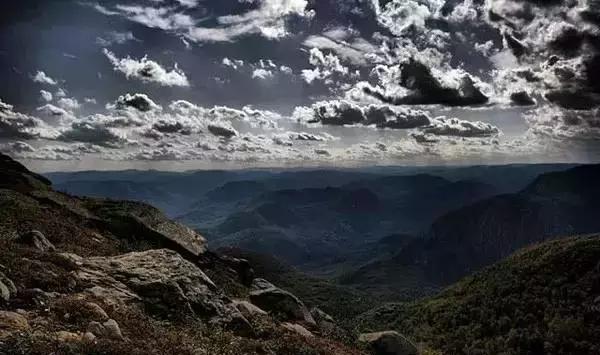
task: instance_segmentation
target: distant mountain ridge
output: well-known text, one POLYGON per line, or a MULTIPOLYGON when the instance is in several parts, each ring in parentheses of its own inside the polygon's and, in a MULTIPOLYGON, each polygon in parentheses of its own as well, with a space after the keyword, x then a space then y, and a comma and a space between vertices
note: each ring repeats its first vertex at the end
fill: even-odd
POLYGON ((257 251, 267 251, 306 271, 332 276, 342 269, 355 268, 371 260, 388 257, 393 250, 383 250, 376 240, 391 235, 403 235, 411 239, 427 231, 432 222, 450 211, 488 197, 508 191, 515 192, 527 185, 541 172, 567 169, 568 165, 519 165, 468 167, 411 167, 333 170, 314 170, 200 171, 180 173, 127 171, 121 172, 89 172, 48 174, 58 182, 57 189, 71 193, 143 201, 155 205, 180 222, 200 231, 214 247, 232 246, 257 251))
MULTIPOLYGON (((549 239, 576 234, 592 233, 600 230, 600 189, 597 183, 600 179, 600 165, 588 165, 570 169, 565 171, 542 174, 523 190, 517 193, 500 195, 478 201, 470 205, 452 211, 437 219, 423 238, 417 239, 402 248, 392 257, 386 260, 366 265, 359 269, 344 276, 344 283, 355 284, 367 283, 376 275, 390 275, 389 283, 394 281, 390 270, 418 269, 425 281, 441 285, 446 285, 505 257, 522 247, 549 239)), ((385 283, 386 279, 378 281, 385 283)))

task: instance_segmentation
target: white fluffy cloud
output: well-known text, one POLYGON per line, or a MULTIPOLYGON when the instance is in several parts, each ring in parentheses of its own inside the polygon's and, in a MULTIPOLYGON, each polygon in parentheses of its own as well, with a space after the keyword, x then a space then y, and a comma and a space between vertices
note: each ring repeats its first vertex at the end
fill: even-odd
POLYGON ((110 51, 104 48, 103 52, 113 65, 114 70, 123 73, 128 79, 133 78, 143 82, 154 83, 163 86, 175 86, 188 87, 190 84, 186 75, 176 64, 172 70, 166 70, 161 65, 156 62, 144 57, 139 60, 133 59, 129 57, 121 59, 117 57, 110 51))
POLYGON ((331 53, 325 54, 317 48, 312 48, 310 51, 309 63, 315 68, 311 69, 306 69, 302 71, 302 78, 309 84, 316 80, 327 80, 332 81, 336 75, 342 77, 348 75, 349 69, 342 65, 338 57, 331 53))
POLYGON ((49 76, 43 71, 39 71, 31 78, 34 82, 52 86, 58 85, 58 82, 54 79, 49 76))

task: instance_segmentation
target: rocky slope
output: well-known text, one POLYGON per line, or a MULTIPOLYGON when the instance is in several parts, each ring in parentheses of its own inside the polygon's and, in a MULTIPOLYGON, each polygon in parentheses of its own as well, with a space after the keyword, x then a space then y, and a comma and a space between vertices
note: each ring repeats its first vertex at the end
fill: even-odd
POLYGON ((410 303, 389 304, 372 310, 361 317, 362 327, 372 330, 395 329, 426 343, 443 354, 596 354, 600 353, 600 235, 573 237, 551 241, 521 250, 508 258, 472 276, 467 277, 433 298, 410 303))
POLYGON ((312 309, 298 297, 264 280, 255 280, 248 261, 207 251, 205 239, 193 230, 169 220, 158 210, 142 203, 88 198, 77 198, 54 191, 48 181, 7 157, 0 156, 0 354, 339 354, 361 354, 356 345, 358 337, 338 327, 333 319, 318 309, 312 309))

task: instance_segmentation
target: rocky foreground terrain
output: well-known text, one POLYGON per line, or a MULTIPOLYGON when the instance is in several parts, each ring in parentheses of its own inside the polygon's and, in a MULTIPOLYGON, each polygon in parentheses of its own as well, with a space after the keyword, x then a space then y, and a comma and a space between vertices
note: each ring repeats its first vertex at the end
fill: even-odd
POLYGON ((0 157, 0 354, 295 354, 416 354, 416 347, 396 332, 358 334, 340 327, 332 317, 318 308, 310 308, 294 295, 263 279, 255 278, 251 265, 244 260, 207 251, 205 239, 193 230, 167 219, 159 210, 141 203, 76 197, 54 191, 49 181, 5 156, 0 157))

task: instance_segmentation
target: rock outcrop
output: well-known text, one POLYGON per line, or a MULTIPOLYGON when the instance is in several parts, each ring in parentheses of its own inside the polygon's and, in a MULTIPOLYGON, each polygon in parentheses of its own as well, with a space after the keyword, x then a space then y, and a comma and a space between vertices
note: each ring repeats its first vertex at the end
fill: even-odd
POLYGON ((311 315, 315 321, 319 329, 324 332, 330 332, 334 330, 336 326, 334 319, 328 314, 323 311, 317 307, 315 307, 310 310, 311 315))
POLYGON ((0 340, 6 338, 16 332, 21 332, 29 330, 30 326, 27 320, 24 316, 20 314, 15 312, 5 311, 0 311, 0 340))
POLYGON ((287 321, 298 321, 310 327, 315 327, 316 323, 306 306, 296 296, 289 292, 281 289, 262 279, 257 279, 253 281, 253 291, 250 292, 249 298, 252 303, 265 310, 277 318, 287 321))
POLYGON ((123 340, 123 336, 119 326, 117 322, 112 319, 110 319, 103 323, 93 321, 88 325, 87 332, 92 334, 96 337, 102 338, 106 338, 116 340, 123 340))
POLYGON ((418 353, 416 346, 409 341, 403 336, 397 332, 393 331, 385 331, 381 332, 360 334, 359 341, 365 344, 374 355, 417 355, 418 353))
POLYGON ((267 312, 266 312, 260 308, 249 302, 244 300, 234 300, 233 303, 236 308, 240 311, 242 315, 248 319, 253 319, 253 318, 267 315, 267 312))
POLYGON ((283 324, 282 322, 282 327, 288 330, 289 331, 294 332, 304 337, 310 338, 315 336, 308 330, 302 326, 298 324, 285 322, 283 324))
POLYGON ((206 252, 206 242, 205 238, 190 228, 168 219, 160 210, 140 202, 104 200, 86 200, 86 207, 97 216, 104 221, 103 226, 114 234, 138 241, 142 240, 162 248, 172 249, 191 259, 206 252))
POLYGON ((0 302, 4 302, 5 303, 9 301, 11 297, 15 296, 17 292, 17 290, 14 284, 4 273, 0 272, 0 302))
POLYGON ((75 197, 55 191, 46 179, 29 171, 20 164, 0 154, 0 304, 0 354, 174 354, 273 354, 309 352, 342 355, 363 355, 335 339, 313 336, 305 327, 314 322, 306 308, 296 297, 264 281, 262 290, 249 288, 254 278, 252 268, 246 260, 221 255, 207 250, 204 238, 194 231, 169 219, 156 208, 137 202, 75 197), (259 300, 275 296, 278 311, 264 310, 247 300, 250 291, 266 292, 259 300), (290 319, 287 327, 278 316, 280 311, 290 319))
POLYGON ((27 245, 36 249, 43 252, 50 251, 54 251, 56 248, 41 232, 36 230, 32 230, 19 236, 17 242, 21 244, 27 245))
POLYGON ((199 267, 188 261, 172 250, 160 249, 141 252, 135 252, 113 257, 100 257, 84 258, 71 254, 61 254, 65 259, 77 266, 74 275, 78 283, 94 286, 84 291, 94 296, 122 303, 141 302, 149 311, 167 318, 175 317, 180 314, 194 314, 200 318, 223 325, 248 328, 247 321, 231 302, 199 267))

